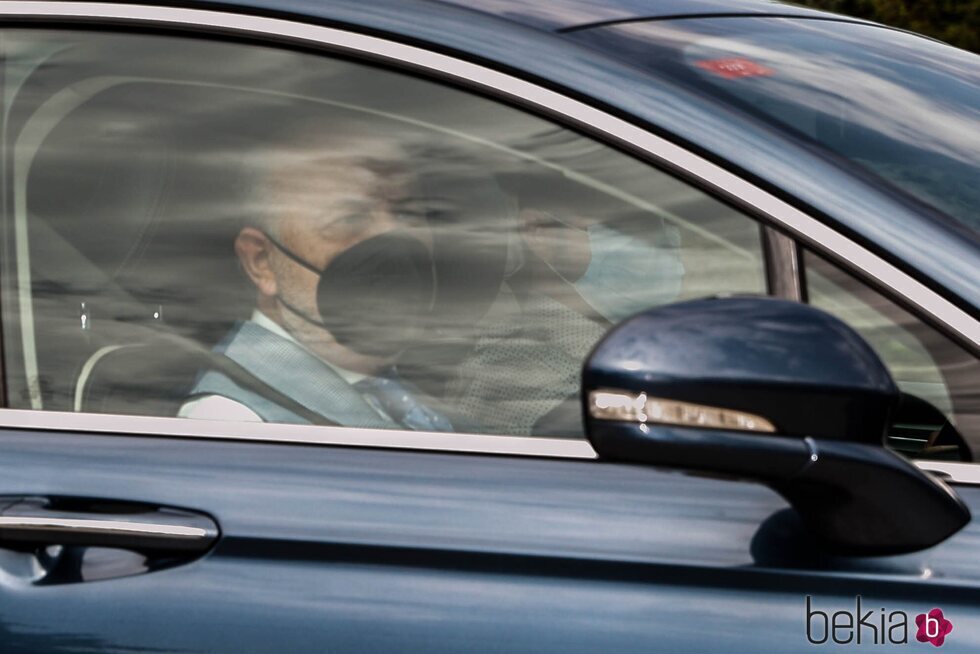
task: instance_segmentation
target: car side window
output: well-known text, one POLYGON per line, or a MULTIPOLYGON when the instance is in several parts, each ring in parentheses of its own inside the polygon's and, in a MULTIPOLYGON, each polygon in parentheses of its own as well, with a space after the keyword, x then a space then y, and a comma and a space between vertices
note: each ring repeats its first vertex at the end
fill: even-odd
POLYGON ((15 408, 442 431, 551 436, 582 435, 576 398, 583 359, 610 325, 644 308, 710 294, 766 292, 760 230, 753 220, 692 186, 598 142, 526 112, 440 83, 352 61, 262 46, 155 35, 11 29, 4 32, 5 177, 10 199, 4 217, 3 338, 8 405, 15 408))
POLYGON ((980 360, 886 297, 824 259, 804 250, 804 263, 809 303, 835 315, 856 329, 874 349, 889 369, 904 397, 885 440, 889 446, 907 455, 918 458, 957 460, 972 460, 971 452, 980 451, 980 360))

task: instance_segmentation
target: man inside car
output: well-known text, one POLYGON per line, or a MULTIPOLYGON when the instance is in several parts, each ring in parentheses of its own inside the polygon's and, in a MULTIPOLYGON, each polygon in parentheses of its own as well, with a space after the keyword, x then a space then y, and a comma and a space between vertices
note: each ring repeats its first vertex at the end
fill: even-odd
MULTIPOLYGON (((249 320, 236 324, 215 349, 269 386, 336 425, 445 431, 453 430, 450 421, 417 398, 415 390, 397 376, 393 364, 402 348, 418 335, 420 312, 429 305, 434 291, 429 250, 412 225, 402 224, 392 209, 406 182, 404 152, 391 140, 376 137, 370 129, 352 130, 347 123, 344 134, 311 136, 295 128, 284 144, 257 152, 250 169, 250 213, 234 240, 234 249, 243 272, 254 287, 256 304, 249 320)), ((178 413, 181 417, 294 423, 310 421, 262 393, 257 393, 214 369, 202 374, 178 413)))

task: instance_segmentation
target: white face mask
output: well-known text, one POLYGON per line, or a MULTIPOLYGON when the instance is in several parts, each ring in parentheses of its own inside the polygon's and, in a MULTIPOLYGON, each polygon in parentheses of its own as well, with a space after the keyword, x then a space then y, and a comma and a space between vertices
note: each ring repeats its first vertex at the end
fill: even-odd
POLYGON ((588 228, 591 260, 586 272, 574 285, 579 294, 599 313, 611 322, 616 322, 648 308, 672 302, 679 297, 684 271, 679 252, 679 235, 674 227, 665 226, 665 247, 655 246, 597 222, 588 228))

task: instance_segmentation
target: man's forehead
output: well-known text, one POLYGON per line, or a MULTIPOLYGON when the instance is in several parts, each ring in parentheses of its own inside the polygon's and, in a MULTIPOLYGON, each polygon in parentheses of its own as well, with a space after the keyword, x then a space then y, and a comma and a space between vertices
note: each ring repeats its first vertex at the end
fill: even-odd
POLYGON ((271 172, 269 180, 277 192, 284 193, 317 194, 325 201, 332 198, 341 199, 354 196, 372 195, 381 181, 379 173, 373 170, 366 164, 357 160, 320 159, 301 163, 294 162, 278 166, 271 172))
POLYGON ((377 160, 352 153, 337 153, 313 152, 311 153, 296 153, 274 157, 271 161, 273 174, 286 173, 303 177, 323 175, 335 176, 346 173, 353 175, 373 175, 375 170, 378 166, 377 160))
POLYGON ((379 195, 368 190, 360 191, 356 189, 348 188, 337 194, 319 192, 306 194, 302 193, 292 195, 281 202, 279 214, 283 217, 289 217, 312 227, 321 227, 340 221, 350 222, 359 218, 367 219, 376 213, 381 204, 379 195))

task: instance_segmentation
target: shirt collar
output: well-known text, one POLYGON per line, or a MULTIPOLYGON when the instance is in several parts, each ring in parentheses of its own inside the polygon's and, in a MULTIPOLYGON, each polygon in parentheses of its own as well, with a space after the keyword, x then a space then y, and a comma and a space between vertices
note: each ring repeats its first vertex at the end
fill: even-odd
MULTIPOLYGON (((258 309, 254 309, 252 314, 250 320, 259 326, 283 338, 300 346, 309 351, 304 345, 295 339, 291 333, 258 309)), ((317 357, 341 377, 348 384, 352 385, 366 378, 367 375, 353 371, 348 370, 335 365, 321 357, 317 357)))

